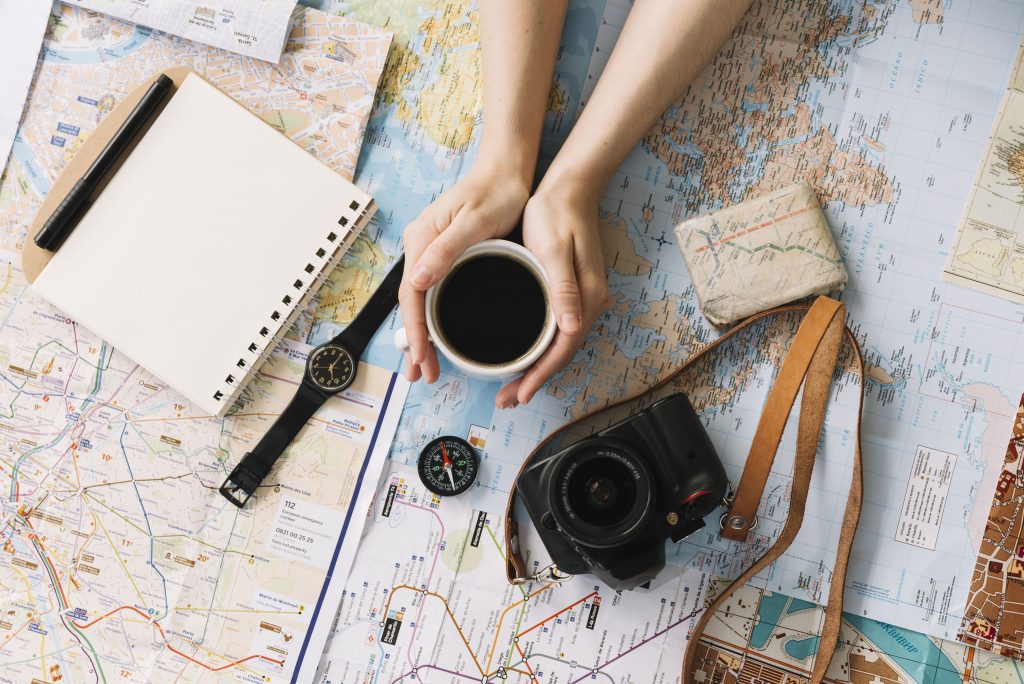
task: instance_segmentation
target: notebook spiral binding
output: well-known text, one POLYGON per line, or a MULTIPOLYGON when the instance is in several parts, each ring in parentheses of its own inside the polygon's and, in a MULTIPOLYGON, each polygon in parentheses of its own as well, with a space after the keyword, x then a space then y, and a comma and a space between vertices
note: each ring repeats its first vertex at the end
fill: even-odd
POLYGON ((313 296, 328 279, 334 269, 376 211, 376 205, 370 197, 366 202, 352 200, 334 227, 330 228, 325 235, 325 241, 317 250, 294 281, 285 286, 284 293, 275 307, 268 316, 266 322, 256 333, 246 350, 223 380, 221 387, 213 393, 214 400, 221 403, 234 401, 242 389, 256 372, 270 357, 278 344, 310 302, 313 296))

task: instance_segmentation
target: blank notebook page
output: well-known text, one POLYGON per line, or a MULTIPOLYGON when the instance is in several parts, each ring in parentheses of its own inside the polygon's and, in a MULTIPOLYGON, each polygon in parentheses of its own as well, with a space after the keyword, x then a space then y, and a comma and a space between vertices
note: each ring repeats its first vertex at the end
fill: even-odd
POLYGON ((360 214, 371 201, 364 193, 197 75, 189 76, 33 286, 40 294, 211 414, 223 414, 241 379, 251 370, 294 308, 329 263, 360 214), (225 398, 213 399, 219 390, 225 398))

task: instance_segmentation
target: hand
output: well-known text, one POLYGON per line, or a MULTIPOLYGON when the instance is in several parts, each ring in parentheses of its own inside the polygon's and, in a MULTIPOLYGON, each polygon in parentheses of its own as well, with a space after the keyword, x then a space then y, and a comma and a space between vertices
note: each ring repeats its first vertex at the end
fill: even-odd
POLYGON ((570 362, 596 319, 611 303, 606 281, 604 259, 598 231, 597 198, 589 191, 566 182, 542 184, 535 195, 527 202, 523 217, 524 245, 538 257, 546 272, 558 329, 550 347, 522 377, 501 389, 495 403, 502 408, 528 402, 546 381, 570 362))
POLYGON ((440 374, 436 351, 430 342, 425 324, 424 292, 446 275, 454 262, 467 248, 480 241, 506 236, 518 222, 529 197, 529 181, 523 178, 523 170, 479 159, 466 176, 427 207, 406 229, 403 237, 406 265, 399 293, 399 302, 410 348, 406 355, 406 376, 409 381, 415 381, 422 377, 429 383, 435 382, 440 374))

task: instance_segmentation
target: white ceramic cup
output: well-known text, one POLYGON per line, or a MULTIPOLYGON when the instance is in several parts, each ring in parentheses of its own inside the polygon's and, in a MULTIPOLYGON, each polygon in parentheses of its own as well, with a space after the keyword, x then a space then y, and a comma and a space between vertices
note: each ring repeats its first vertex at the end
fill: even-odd
MULTIPOLYGON (((484 364, 465 357, 454 350, 446 343, 443 335, 439 334, 437 320, 437 295, 448 276, 429 288, 425 294, 425 321, 429 336, 438 352, 448 359, 452 365, 467 375, 485 380, 508 381, 518 377, 538 360, 551 343, 555 335, 557 326, 551 304, 551 294, 546 275, 538 259, 523 246, 506 240, 492 239, 475 244, 465 251, 454 263, 449 275, 465 261, 486 255, 498 255, 513 259, 532 271, 540 284, 544 294, 546 310, 542 333, 527 353, 511 362, 502 364, 484 364)), ((395 330, 394 343, 399 351, 405 352, 410 349, 405 327, 395 330)), ((500 306, 500 302, 495 302, 495 306, 500 306)))

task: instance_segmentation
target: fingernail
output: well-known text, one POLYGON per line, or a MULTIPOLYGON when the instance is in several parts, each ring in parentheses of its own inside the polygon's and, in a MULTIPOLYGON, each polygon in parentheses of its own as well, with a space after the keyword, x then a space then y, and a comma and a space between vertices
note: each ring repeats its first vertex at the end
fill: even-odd
POLYGON ((429 286, 433 279, 433 274, 423 267, 417 267, 412 275, 411 282, 415 287, 425 287, 429 286))
POLYGON ((578 331, 580 326, 580 319, 578 315, 574 313, 563 313, 560 318, 561 324, 560 326, 565 333, 574 333, 578 331))

